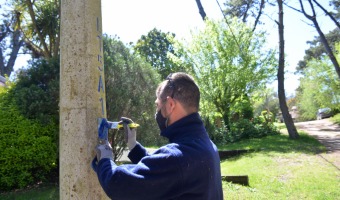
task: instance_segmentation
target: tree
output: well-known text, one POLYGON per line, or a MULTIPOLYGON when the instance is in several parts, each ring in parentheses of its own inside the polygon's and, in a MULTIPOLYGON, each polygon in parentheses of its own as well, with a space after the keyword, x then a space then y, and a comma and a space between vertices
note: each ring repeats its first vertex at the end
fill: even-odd
MULTIPOLYGON (((326 51, 321 41, 319 36, 316 36, 314 40, 312 41, 307 41, 307 45, 308 43, 310 45, 309 49, 305 50, 305 55, 303 59, 304 60, 299 61, 298 65, 296 68, 297 73, 299 73, 303 74, 309 60, 316 59, 321 59, 325 54, 326 56, 326 51)), ((340 42, 340 29, 337 28, 324 35, 329 43, 330 46, 333 51, 335 50, 335 45, 339 40, 340 42)))
MULTIPOLYGON (((315 119, 317 109, 327 107, 334 109, 340 109, 340 82, 336 75, 332 69, 332 65, 325 55, 320 59, 313 59, 307 62, 307 67, 304 73, 304 77, 300 79, 300 85, 299 92, 297 93, 301 115, 304 120, 310 120, 315 119)), ((337 50, 339 51, 340 47, 338 43, 337 50)), ((339 52, 337 55, 339 59, 339 52)))
POLYGON ((230 126, 230 121, 232 117, 233 108, 236 108, 237 102, 248 101, 250 95, 254 90, 267 82, 273 75, 275 70, 274 65, 274 52, 270 50, 268 51, 264 50, 265 35, 262 33, 254 33, 245 24, 240 24, 238 20, 234 19, 230 25, 233 30, 233 34, 224 21, 214 21, 206 20, 206 26, 204 30, 198 32, 192 36, 192 41, 181 45, 184 56, 184 61, 191 65, 191 72, 195 77, 200 87, 202 98, 201 106, 201 111, 204 116, 213 118, 217 116, 221 116, 227 126, 230 126), (237 40, 231 39, 234 35, 237 40))
POLYGON ((249 17, 255 18, 254 19, 254 23, 252 31, 253 30, 254 32, 258 24, 261 24, 260 18, 263 12, 263 10, 265 6, 265 0, 230 0, 232 1, 227 1, 223 4, 227 7, 226 8, 223 13, 228 16, 236 17, 243 20, 241 21, 245 23, 247 22, 249 17))
POLYGON ((39 59, 29 63, 29 67, 20 71, 17 76, 16 82, 11 84, 6 93, 0 94, 0 138, 0 152, 2 156, 0 160, 0 172, 2 175, 0 183, 0 190, 18 188, 24 188, 28 186, 42 181, 56 179, 58 172, 58 144, 59 122, 59 110, 58 106, 59 98, 59 59, 51 59, 49 60, 39 59), (16 156, 13 160, 13 152, 16 156))
MULTIPOLYGON (((18 30, 15 29, 16 19, 15 14, 4 11, 2 15, 2 21, 0 25, 0 75, 5 76, 10 76, 12 71, 13 71, 15 62, 20 49, 22 47, 23 43, 22 33, 18 30), (10 45, 7 44, 9 43, 10 45)), ((7 8, 7 4, 3 5, 2 6, 3 9, 7 8)))
POLYGON ((165 33, 155 28, 149 32, 146 36, 142 35, 140 39, 139 39, 134 47, 135 52, 142 56, 142 57, 156 69, 164 80, 170 73, 183 70, 180 66, 179 66, 169 58, 168 54, 172 54, 176 55, 172 40, 176 35, 172 33, 165 33))
POLYGON ((279 112, 279 102, 277 94, 277 92, 275 92, 273 88, 259 88, 259 89, 255 91, 252 95, 252 101, 251 99, 252 104, 254 107, 254 115, 257 116, 261 115, 261 112, 265 110, 271 113, 276 116, 279 112))
POLYGON ((320 37, 320 40, 324 46, 325 50, 331 61, 332 62, 336 72, 338 74, 339 80, 340 78, 340 66, 334 55, 330 46, 328 42, 317 21, 316 13, 314 7, 314 3, 313 5, 312 0, 308 0, 312 13, 311 15, 307 13, 304 7, 302 0, 299 0, 302 11, 302 12, 306 18, 313 22, 314 26, 316 29, 320 37))
MULTIPOLYGON (((339 28, 340 30, 340 25, 336 18, 338 18, 331 12, 330 12, 323 7, 318 1, 314 0, 313 1, 320 9, 324 11, 325 15, 329 16, 333 22, 334 22, 338 29, 339 28)), ((330 4, 335 3, 335 1, 331 2, 330 3, 330 4)))
MULTIPOLYGON (((275 22, 278 24, 280 42, 279 57, 279 66, 277 75, 278 81, 278 95, 280 104, 280 108, 283 114, 284 119, 291 138, 296 138, 297 132, 288 110, 285 94, 284 87, 284 52, 283 29, 283 13, 282 0, 278 0, 277 3, 279 9, 279 22, 275 22)), ((260 21, 265 3, 272 5, 276 5, 268 1, 263 1, 259 2, 259 1, 248 0, 242 1, 236 0, 229 3, 227 1, 226 5, 231 7, 225 11, 228 13, 233 13, 232 15, 242 19, 244 23, 249 16, 248 13, 251 9, 254 9, 254 5, 259 5, 257 15, 252 14, 255 19, 253 30, 254 31, 256 30, 256 26, 260 21)), ((256 13, 255 11, 251 13, 256 13)))
POLYGON ((299 135, 293 122, 293 120, 290 114, 287 106, 285 93, 284 84, 284 69, 285 65, 284 48, 284 32, 283 15, 284 17, 283 8, 283 1, 281 0, 277 0, 278 6, 278 15, 279 21, 277 22, 279 34, 279 60, 277 76, 278 82, 278 92, 280 108, 282 112, 283 118, 289 134, 290 139, 295 139, 299 137, 299 135))
POLYGON ((336 13, 330 12, 330 14, 334 16, 336 20, 340 19, 340 1, 338 0, 330 0, 329 4, 336 10, 336 13))
MULTIPOLYGON (((124 116, 132 119, 141 126, 138 129, 138 141, 140 141, 147 145, 162 144, 163 140, 160 140, 159 131, 155 122, 154 117, 155 109, 154 105, 155 97, 155 92, 157 85, 160 81, 159 75, 157 73, 151 66, 151 65, 136 55, 131 53, 131 48, 127 47, 120 41, 117 38, 104 35, 103 39, 104 51, 105 75, 107 119, 115 121, 120 120, 120 117, 124 116)), ((121 131, 113 133, 112 140, 116 158, 122 153, 123 147, 125 147, 124 135, 121 131)))
POLYGON ((27 0, 14 0, 13 3, 14 8, 14 12, 17 13, 16 25, 18 30, 22 32, 26 48, 32 52, 32 56, 35 58, 43 57, 48 59, 49 58, 58 56, 59 52, 60 38, 59 30, 60 22, 60 2, 57 0, 37 1, 27 0))
POLYGON ((58 108, 59 100, 59 61, 58 57, 53 59, 39 59, 28 63, 28 67, 26 69, 22 69, 18 72, 17 79, 15 84, 9 92, 12 100, 17 105, 18 109, 26 118, 30 119, 39 120, 43 124, 47 124, 51 122, 55 124, 59 124, 59 106, 58 108))
POLYGON ((59 53, 59 47, 60 39, 59 30, 60 8, 59 1, 54 0, 42 1, 20 0, 15 0, 8 4, 6 2, 6 10, 10 10, 7 13, 3 14, 4 18, 3 22, 0 26, 1 31, 0 36, 0 74, 10 76, 14 66, 18 53, 22 46, 24 46, 23 53, 31 52, 33 58, 38 58, 43 57, 48 59, 53 57, 57 57, 59 53), (8 41, 10 42, 10 46, 8 46, 8 41))

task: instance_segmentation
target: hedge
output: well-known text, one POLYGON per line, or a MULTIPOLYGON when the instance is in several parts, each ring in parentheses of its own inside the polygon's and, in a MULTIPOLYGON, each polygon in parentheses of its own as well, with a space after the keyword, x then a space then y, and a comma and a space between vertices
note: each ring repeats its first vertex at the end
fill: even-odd
POLYGON ((17 188, 23 188, 36 183, 46 180, 49 172, 57 167, 57 145, 55 135, 56 125, 52 123, 43 126, 36 120, 31 120, 22 116, 15 106, 4 100, 3 95, 0 93, 0 177, 0 191, 4 191, 17 188))

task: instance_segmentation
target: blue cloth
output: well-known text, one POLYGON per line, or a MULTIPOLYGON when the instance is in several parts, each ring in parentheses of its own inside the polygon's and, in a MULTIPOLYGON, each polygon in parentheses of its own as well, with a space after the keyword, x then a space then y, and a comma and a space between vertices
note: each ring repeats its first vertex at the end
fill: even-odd
POLYGON ((117 166, 111 159, 103 159, 98 163, 97 172, 98 178, 101 185, 106 193, 111 199, 128 200, 140 199, 151 200, 165 200, 170 199, 193 200, 222 200, 223 198, 220 168, 220 161, 216 146, 212 143, 207 134, 202 121, 198 113, 194 113, 179 120, 162 131, 161 135, 168 138, 170 143, 162 147, 149 156, 144 147, 138 143, 128 155, 133 164, 123 165, 117 166))

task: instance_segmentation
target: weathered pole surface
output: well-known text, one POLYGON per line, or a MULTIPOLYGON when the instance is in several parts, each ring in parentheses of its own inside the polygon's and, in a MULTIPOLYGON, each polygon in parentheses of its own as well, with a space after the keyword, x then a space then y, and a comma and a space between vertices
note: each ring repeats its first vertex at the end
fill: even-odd
POLYGON ((60 153, 60 199, 108 199, 99 183, 95 173, 91 169, 90 164, 95 155, 94 147, 97 143, 97 117, 106 117, 103 55, 102 34, 101 0, 61 0, 61 41, 60 50, 61 54, 60 71, 60 153))

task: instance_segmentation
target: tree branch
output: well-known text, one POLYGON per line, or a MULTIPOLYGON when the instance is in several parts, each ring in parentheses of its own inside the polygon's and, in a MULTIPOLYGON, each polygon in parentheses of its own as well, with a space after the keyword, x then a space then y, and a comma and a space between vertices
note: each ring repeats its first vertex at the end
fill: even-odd
POLYGON ((302 10, 307 19, 311 20, 313 23, 320 37, 320 40, 324 46, 326 50, 326 52, 330 59, 334 67, 339 78, 340 78, 340 66, 333 53, 330 46, 317 21, 314 7, 313 3, 309 0, 308 1, 311 7, 313 14, 312 16, 307 14, 306 13, 303 6, 302 1, 303 0, 299 0, 302 10))
POLYGON ((289 8, 291 8, 291 9, 300 13, 304 13, 302 11, 287 4, 288 3, 282 3, 289 8))
POLYGON ((322 9, 325 13, 325 14, 329 16, 339 29, 340 29, 340 24, 331 13, 326 10, 322 5, 315 0, 312 1, 315 3, 316 3, 318 7, 322 9))
POLYGON ((44 56, 44 51, 36 45, 31 41, 28 38, 24 37, 24 42, 29 50, 31 50, 33 54, 32 56, 35 58, 39 57, 44 56))
POLYGON ((265 1, 263 0, 261 0, 260 9, 257 16, 255 20, 254 26, 252 30, 254 32, 259 21, 261 14, 262 16, 262 12, 264 5, 265 1))
POLYGON ((43 54, 46 58, 50 58, 51 56, 51 55, 48 48, 44 38, 41 33, 37 26, 36 22, 35 15, 33 8, 33 5, 34 1, 32 4, 31 0, 26 0, 26 1, 28 8, 29 12, 32 22, 33 27, 34 29, 37 33, 44 50, 43 53, 43 54))
POLYGON ((304 7, 302 1, 303 0, 299 0, 302 11, 302 12, 307 19, 312 20, 313 20, 314 17, 315 19, 315 15, 313 16, 309 15, 305 12, 304 7))

